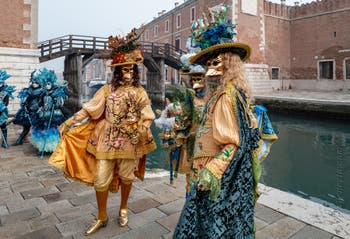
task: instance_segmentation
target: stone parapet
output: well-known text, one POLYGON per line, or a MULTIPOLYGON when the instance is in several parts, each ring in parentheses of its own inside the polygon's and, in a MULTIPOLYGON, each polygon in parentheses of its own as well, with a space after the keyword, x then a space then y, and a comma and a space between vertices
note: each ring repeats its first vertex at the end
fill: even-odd
POLYGON ((39 58, 40 54, 39 50, 33 49, 9 48, 0 48, 0 69, 6 70, 12 77, 7 80, 7 84, 16 86, 16 92, 14 93, 15 99, 10 101, 8 108, 9 110, 9 114, 12 115, 18 110, 19 106, 19 100, 17 97, 19 91, 28 85, 29 80, 31 72, 35 69, 39 68, 39 58))
POLYGON ((269 73, 269 69, 268 65, 264 64, 245 64, 246 73, 253 95, 256 94, 268 92, 273 90, 273 83, 276 83, 270 79, 269 73))

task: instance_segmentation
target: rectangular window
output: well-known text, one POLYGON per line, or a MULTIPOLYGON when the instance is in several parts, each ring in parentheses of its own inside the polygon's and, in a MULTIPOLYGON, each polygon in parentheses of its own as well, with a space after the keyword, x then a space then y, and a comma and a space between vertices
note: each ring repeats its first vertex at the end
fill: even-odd
POLYGON ((158 35, 158 25, 155 25, 154 28, 154 37, 157 37, 158 35))
POLYGON ((346 80, 350 80, 350 58, 346 58, 345 60, 344 58, 344 79, 346 80))
POLYGON ((196 17, 195 16, 195 7, 192 7, 190 10, 190 21, 191 23, 194 22, 196 17))
POLYGON ((180 46, 181 42, 180 44, 180 38, 178 38, 180 37, 176 38, 175 42, 175 46, 176 50, 180 50, 181 44, 180 46))
POLYGON ((165 23, 165 32, 169 32, 169 20, 166 20, 165 23))
POLYGON ((176 27, 179 28, 181 27, 181 14, 178 14, 176 17, 176 27))
POLYGON ((148 41, 149 39, 149 30, 146 30, 145 33, 145 41, 148 41))
POLYGON ((334 79, 334 60, 322 60, 324 61, 319 61, 319 79, 334 79))
POLYGON ((280 75, 279 77, 280 72, 280 68, 278 67, 272 67, 271 70, 271 78, 272 80, 276 80, 280 79, 280 75))

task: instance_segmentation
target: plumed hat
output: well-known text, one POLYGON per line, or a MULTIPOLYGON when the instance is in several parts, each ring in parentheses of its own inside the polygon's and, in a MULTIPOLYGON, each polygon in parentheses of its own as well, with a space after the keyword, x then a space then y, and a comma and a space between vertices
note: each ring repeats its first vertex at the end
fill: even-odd
POLYGON ((141 45, 139 41, 139 37, 141 34, 136 34, 136 27, 132 31, 124 37, 118 36, 114 37, 109 35, 108 42, 108 46, 112 51, 111 55, 112 63, 108 66, 117 66, 142 63, 144 59, 142 53, 141 49, 141 45))
POLYGON ((190 37, 187 41, 186 46, 188 53, 181 55, 180 59, 181 65, 181 69, 179 70, 179 74, 182 75, 189 75, 205 73, 205 67, 201 65, 197 64, 192 64, 188 59, 192 57, 201 49, 192 47, 191 43, 191 39, 190 37))
POLYGON ((236 25, 232 23, 231 19, 228 19, 228 12, 229 6, 225 6, 221 4, 208 9, 209 13, 208 17, 204 14, 204 19, 200 19, 192 24, 192 30, 191 34, 192 46, 200 48, 199 52, 193 56, 189 58, 189 62, 193 63, 205 65, 206 61, 214 57, 220 53, 228 52, 232 52, 238 54, 242 61, 246 61, 249 57, 251 52, 251 48, 246 44, 232 41, 235 34, 235 29, 236 25))

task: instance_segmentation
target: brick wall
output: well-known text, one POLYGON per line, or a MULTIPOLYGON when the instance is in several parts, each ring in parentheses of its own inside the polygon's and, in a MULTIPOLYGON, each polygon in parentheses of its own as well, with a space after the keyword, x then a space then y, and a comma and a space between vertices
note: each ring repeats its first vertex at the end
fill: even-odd
POLYGON ((0 0, 1 11, 0 18, 0 47, 29 48, 34 48, 36 43, 37 37, 37 0, 0 0))

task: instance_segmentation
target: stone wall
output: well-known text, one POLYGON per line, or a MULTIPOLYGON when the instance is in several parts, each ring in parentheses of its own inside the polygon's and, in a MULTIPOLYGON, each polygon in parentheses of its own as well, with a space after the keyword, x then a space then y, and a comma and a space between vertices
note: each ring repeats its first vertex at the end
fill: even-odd
POLYGON ((6 70, 12 77, 5 81, 7 84, 16 86, 16 91, 14 94, 15 98, 14 100, 10 100, 9 107, 8 107, 10 115, 13 115, 19 108, 19 100, 17 97, 19 91, 25 87, 27 87, 29 82, 31 72, 35 69, 39 69, 39 58, 40 54, 39 50, 33 49, 8 48, 7 48, 0 47, 0 69, 6 70))
POLYGON ((278 81, 270 80, 269 69, 268 65, 264 64, 244 64, 245 68, 247 77, 252 91, 253 96, 256 95, 266 93, 272 91, 273 89, 277 89, 280 88, 280 81, 278 81))

